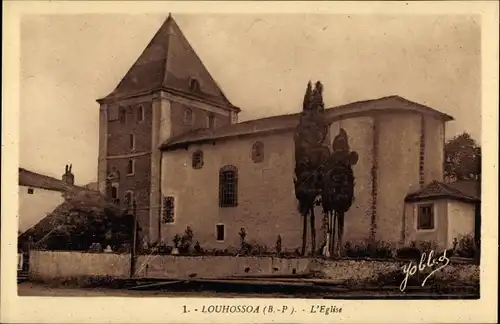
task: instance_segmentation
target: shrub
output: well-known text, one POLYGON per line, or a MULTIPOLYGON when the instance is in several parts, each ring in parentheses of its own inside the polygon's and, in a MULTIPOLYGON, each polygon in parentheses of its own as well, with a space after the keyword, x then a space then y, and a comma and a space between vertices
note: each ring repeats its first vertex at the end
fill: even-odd
POLYGON ((173 244, 174 242, 174 247, 177 248, 179 247, 179 243, 181 240, 181 238, 177 233, 172 240, 173 244))
POLYGON ((467 234, 469 235, 464 235, 459 237, 455 250, 455 254, 461 257, 468 258, 474 258, 478 256, 478 249, 475 242, 473 234, 467 234))
POLYGON ((421 253, 419 249, 415 247, 410 247, 403 247, 397 250, 396 254, 397 258, 404 259, 416 259, 420 258, 421 253))
POLYGON ((372 258, 385 259, 392 258, 393 254, 393 249, 391 245, 385 242, 381 241, 369 241, 354 245, 349 241, 345 243, 344 249, 345 255, 349 257, 368 258, 372 258))
POLYGON ((172 246, 168 246, 163 242, 161 242, 156 248, 157 253, 161 255, 167 255, 171 253, 173 248, 172 246))
MULTIPOLYGON (((436 254, 436 258, 443 254, 444 251, 438 251, 438 246, 437 242, 433 241, 411 241, 409 246, 403 247, 397 250, 396 254, 398 258, 405 259, 413 259, 411 260, 419 259, 424 251, 428 255, 433 250, 436 254)), ((452 255, 451 251, 448 249, 447 254, 448 257, 452 255)))
POLYGON ((282 240, 281 235, 278 235, 276 243, 276 252, 279 256, 281 254, 282 250, 282 240))
POLYGON ((190 252, 190 249, 194 235, 192 229, 188 225, 187 227, 184 234, 180 239, 179 252, 185 254, 190 252))

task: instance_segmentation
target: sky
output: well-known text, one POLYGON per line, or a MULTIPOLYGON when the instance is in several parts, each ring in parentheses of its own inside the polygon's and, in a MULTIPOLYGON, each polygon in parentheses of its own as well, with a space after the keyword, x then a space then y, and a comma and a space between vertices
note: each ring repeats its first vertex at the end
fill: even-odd
MULTIPOLYGON (((481 32, 479 19, 472 16, 398 16, 362 15, 234 14, 230 15, 172 14, 190 43, 231 102, 241 108, 240 121, 300 111, 307 82, 319 80, 324 84, 324 100, 327 107, 392 95, 398 95, 454 116, 455 120, 446 125, 447 139, 465 131, 480 143, 481 129, 481 32)), ((24 16, 21 23, 20 166, 34 171, 60 178, 66 164, 72 163, 77 185, 97 181, 98 131, 99 106, 95 101, 111 92, 142 52, 166 17, 162 15, 124 15, 97 14, 93 15, 38 15, 24 16)))

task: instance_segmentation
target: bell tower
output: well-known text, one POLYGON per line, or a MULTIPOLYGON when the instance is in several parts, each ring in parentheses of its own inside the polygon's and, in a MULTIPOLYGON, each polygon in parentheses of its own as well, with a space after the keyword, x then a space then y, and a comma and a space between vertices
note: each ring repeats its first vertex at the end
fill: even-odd
POLYGON ((97 100, 100 106, 99 123, 99 143, 98 182, 100 192, 113 201, 124 210, 131 210, 132 202, 136 201, 141 236, 153 242, 157 236, 158 222, 161 211, 161 200, 160 172, 161 152, 158 147, 173 136, 177 136, 201 128, 212 128, 236 122, 240 109, 231 104, 210 74, 187 40, 171 15, 169 15, 144 50, 113 91, 105 97, 97 100))

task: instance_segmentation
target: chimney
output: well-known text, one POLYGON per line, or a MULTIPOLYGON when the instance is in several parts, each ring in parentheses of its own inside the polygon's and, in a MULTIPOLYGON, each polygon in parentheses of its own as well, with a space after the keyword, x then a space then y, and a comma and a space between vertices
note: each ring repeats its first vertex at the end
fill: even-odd
POLYGON ((72 166, 70 163, 69 167, 67 164, 65 167, 65 172, 62 177, 62 181, 69 185, 74 185, 74 176, 72 173, 72 166))

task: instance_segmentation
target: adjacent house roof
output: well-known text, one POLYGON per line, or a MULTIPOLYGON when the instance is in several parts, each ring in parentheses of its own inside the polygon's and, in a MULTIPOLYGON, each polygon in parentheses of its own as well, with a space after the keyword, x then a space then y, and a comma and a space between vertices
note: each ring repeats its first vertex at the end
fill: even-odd
POLYGON ((185 37, 174 19, 169 15, 142 53, 126 74, 112 93, 97 102, 103 102, 145 94, 160 90, 171 92, 211 103, 221 107, 238 111, 240 109, 231 104, 185 37), (197 84, 193 86, 192 80, 196 80, 197 84))
MULTIPOLYGON (((200 129, 172 138, 165 142, 159 147, 162 149, 171 149, 188 144, 193 143, 208 141, 230 137, 256 134, 265 132, 291 130, 298 126, 300 113, 283 115, 259 119, 223 126, 213 129, 200 129)), ((362 115, 366 115, 378 112, 403 111, 422 113, 432 115, 443 120, 444 122, 454 120, 451 116, 421 104, 413 102, 399 96, 390 96, 377 99, 355 102, 344 105, 326 109, 326 116, 332 122, 337 119, 347 118, 362 115)))
POLYGON ((46 234, 58 229, 64 231, 69 231, 70 227, 67 223, 68 217, 86 217, 89 213, 104 214, 105 209, 111 210, 117 214, 120 212, 117 206, 114 205, 107 201, 105 197, 96 191, 83 189, 77 192, 73 195, 69 197, 46 216, 42 218, 39 222, 22 233, 18 238, 21 241, 27 241, 31 235, 34 242, 38 242, 46 238, 46 234))
POLYGON ((63 181, 55 178, 37 173, 27 170, 23 168, 19 168, 19 185, 33 188, 37 188, 55 191, 64 192, 74 190, 81 190, 84 189, 78 186, 69 185, 63 181))
POLYGON ((461 181, 450 184, 446 184, 438 181, 434 181, 422 189, 406 196, 405 201, 409 202, 413 202, 425 200, 444 199, 452 199, 471 203, 480 202, 481 199, 480 194, 480 181, 461 181))

